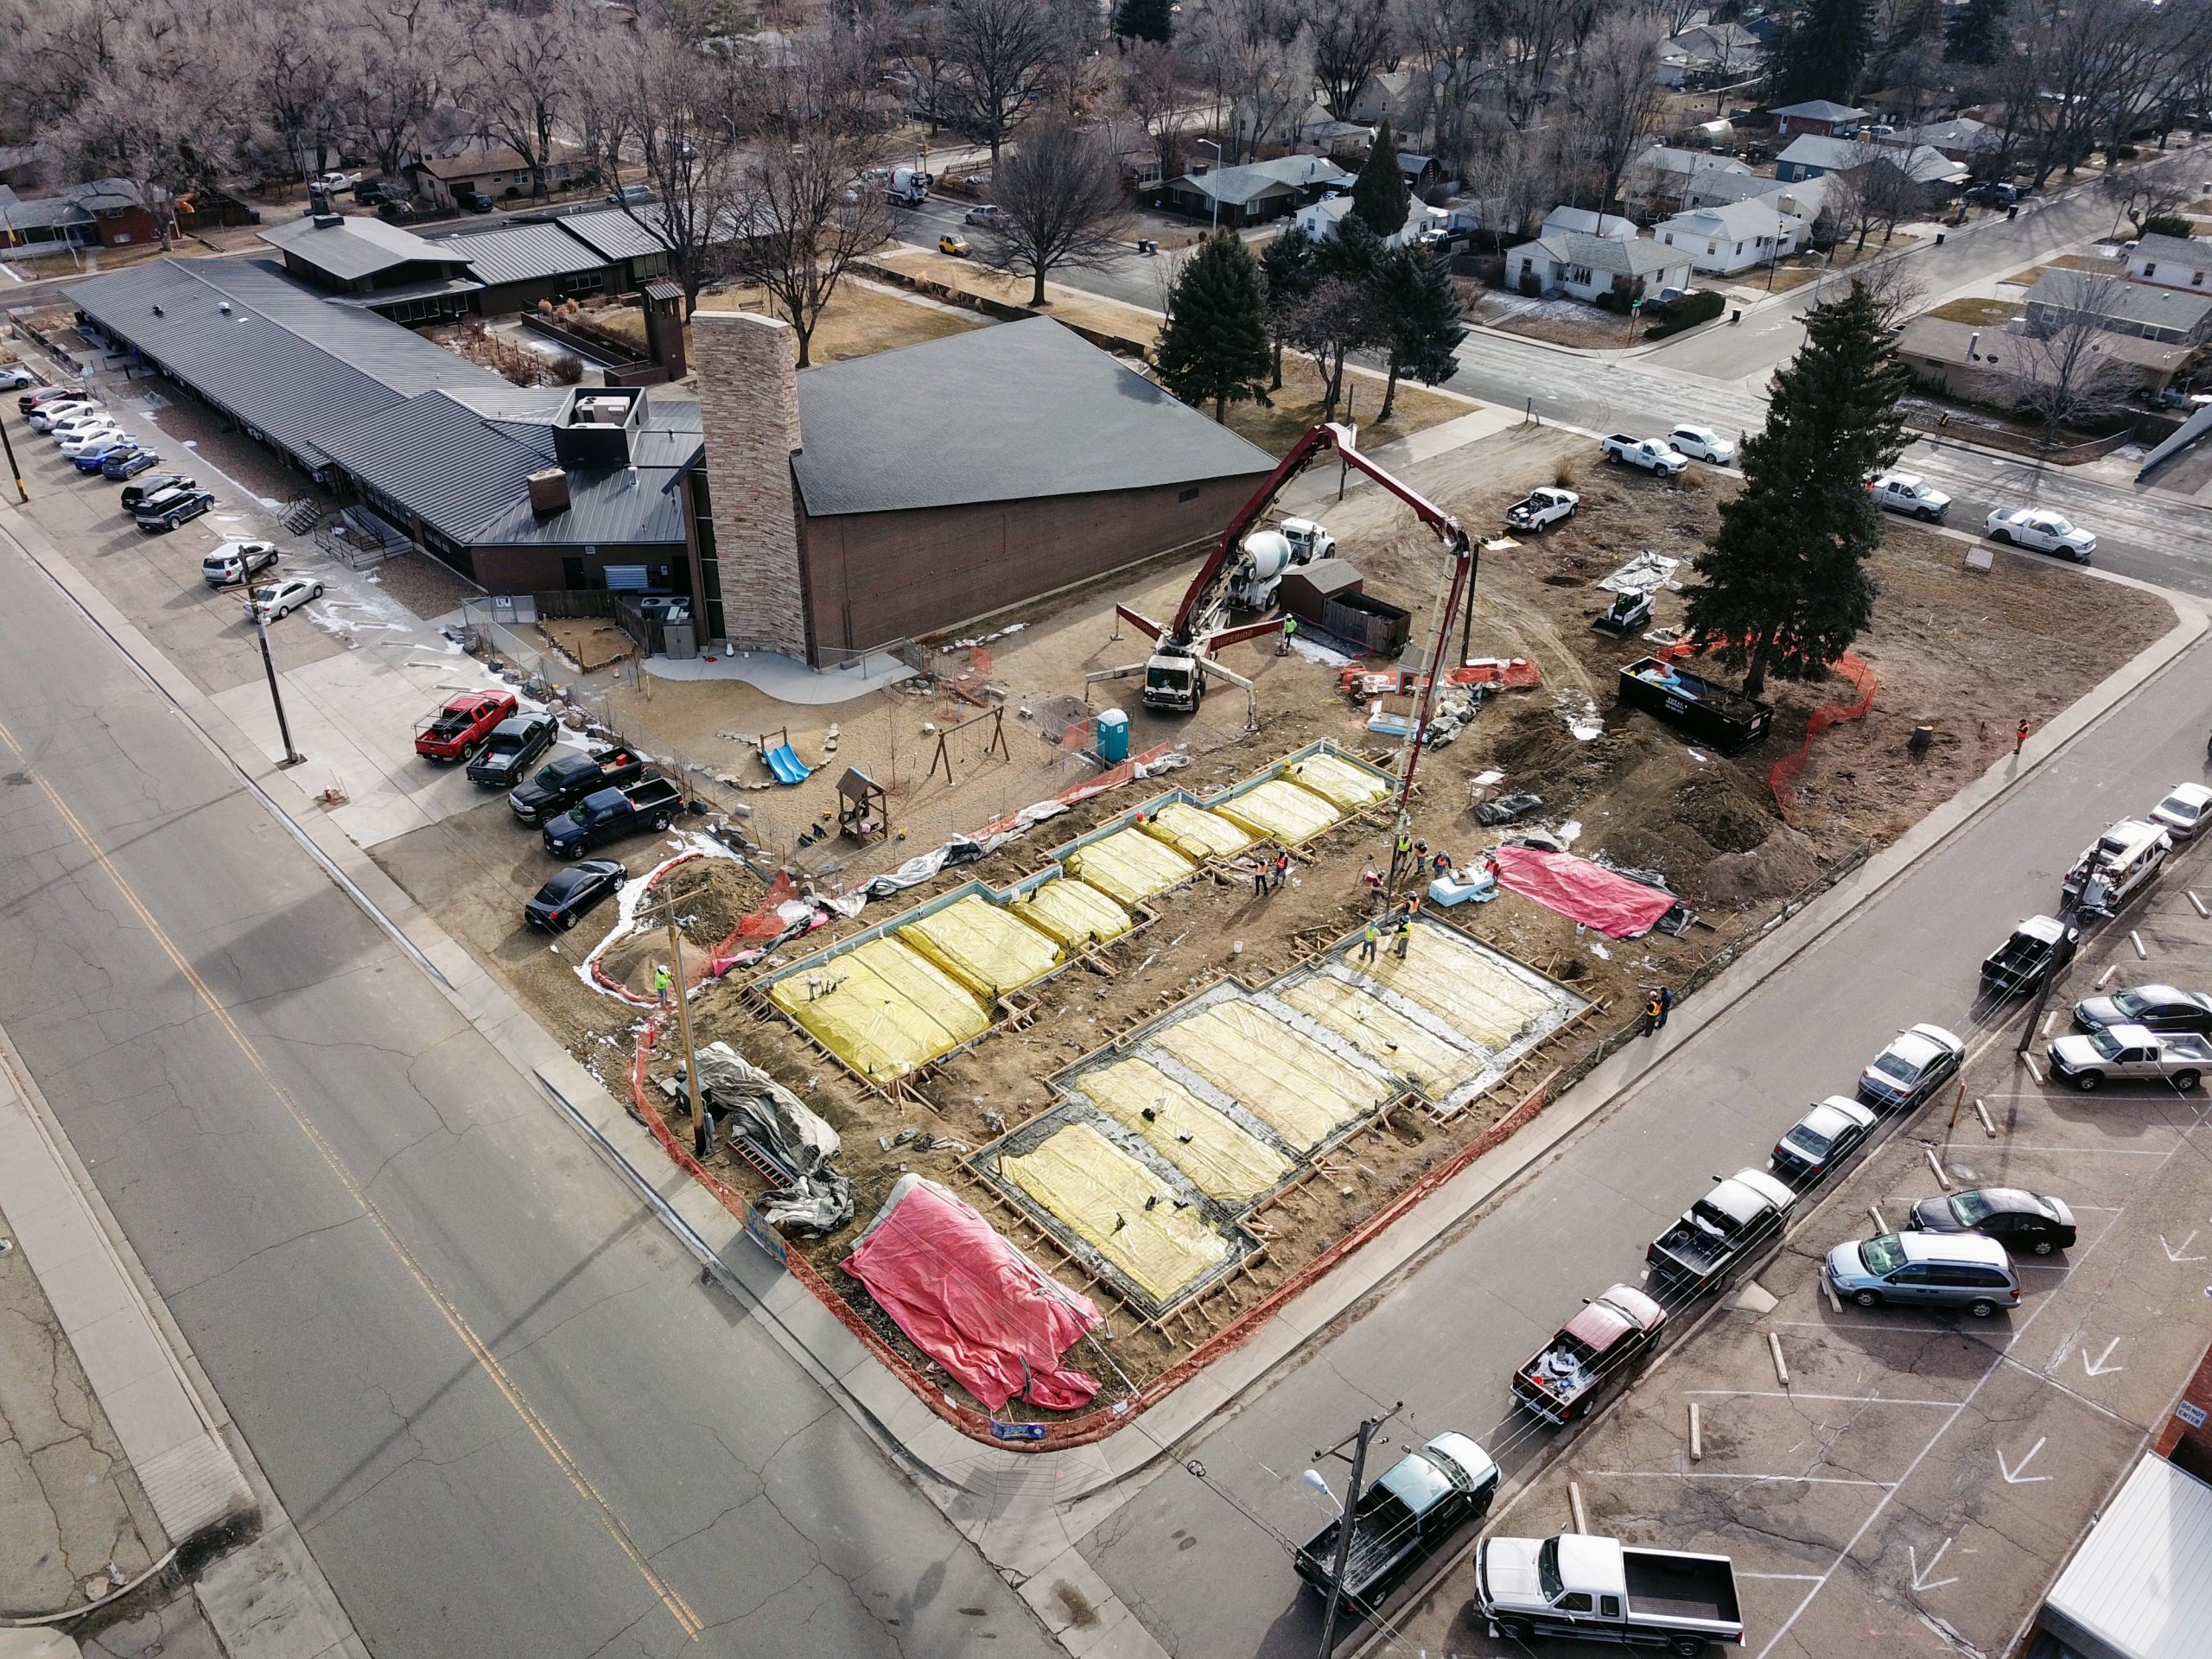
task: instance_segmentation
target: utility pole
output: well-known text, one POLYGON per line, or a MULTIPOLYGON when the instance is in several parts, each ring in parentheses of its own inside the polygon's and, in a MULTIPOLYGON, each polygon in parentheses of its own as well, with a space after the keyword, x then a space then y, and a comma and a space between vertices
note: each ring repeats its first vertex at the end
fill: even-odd
POLYGON ((1331 1448, 1316 1452, 1316 1457, 1345 1457, 1344 1447, 1349 1443, 1353 1448, 1349 1458, 1351 1474, 1342 1515, 1339 1519, 1319 1658, 1332 1659, 1339 1609, 1355 1519, 1362 1491, 1367 1449, 1375 1433, 1403 1408, 1400 1401, 1382 1415, 1363 1420, 1354 1433, 1331 1448))
POLYGON ((22 472, 4 424, 0 422, 0 448, 4 448, 10 472, 12 476, 21 503, 28 503, 29 498, 22 472))
POLYGON ((262 606, 252 595, 251 577, 247 577, 247 603, 256 624, 259 646, 285 756, 280 766, 288 768, 302 763, 305 758, 296 751, 290 734, 268 639, 265 613, 262 606))

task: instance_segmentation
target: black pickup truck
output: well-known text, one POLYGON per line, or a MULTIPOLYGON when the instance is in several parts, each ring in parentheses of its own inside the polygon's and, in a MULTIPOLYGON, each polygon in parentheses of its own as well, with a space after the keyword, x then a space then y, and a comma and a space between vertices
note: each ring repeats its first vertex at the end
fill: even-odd
POLYGON ((1980 979, 1982 993, 1995 1000, 2031 994, 2050 975, 2063 969, 2073 958, 2078 947, 2079 930, 2050 917, 2037 915, 2021 921, 2005 942, 1983 960, 1980 979))
POLYGON ((621 787, 639 779, 645 769, 641 758, 626 749, 617 748, 594 754, 570 751, 556 755, 527 780, 512 791, 507 798, 512 809, 523 823, 534 826, 561 814, 586 796, 603 789, 621 787))
MULTIPOLYGON (((1464 1435, 1446 1432, 1406 1455, 1364 1490, 1349 1522, 1351 1531, 1341 1588, 1344 1604, 1362 1616, 1372 1616, 1393 1588, 1418 1561, 1443 1547, 1458 1529, 1485 1516, 1502 1482, 1501 1470, 1480 1446, 1464 1435)), ((1296 1553, 1294 1567, 1301 1578, 1325 1596, 1331 1586, 1343 1516, 1332 1520, 1296 1553)))
POLYGON ((1745 1169, 1718 1183, 1647 1249, 1647 1258, 1655 1282, 1697 1294, 1719 1287, 1748 1258, 1779 1236, 1797 1194, 1768 1172, 1745 1169))
POLYGON ((490 787, 511 789, 518 784, 532 763, 553 744, 560 728, 557 721, 550 714, 537 712, 514 715, 496 726, 467 764, 467 774, 472 782, 490 787))
POLYGON ((575 859, 591 849, 625 836, 646 831, 663 832, 669 828, 681 805, 682 792, 676 782, 649 772, 626 789, 603 789, 585 797, 568 812, 544 823, 542 834, 546 852, 561 859, 575 859))

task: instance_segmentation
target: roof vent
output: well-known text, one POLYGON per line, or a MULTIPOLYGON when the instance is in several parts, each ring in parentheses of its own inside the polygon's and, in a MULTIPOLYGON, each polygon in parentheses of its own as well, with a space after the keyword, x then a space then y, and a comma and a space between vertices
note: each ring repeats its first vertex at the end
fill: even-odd
POLYGON ((317 230, 336 228, 343 226, 345 219, 344 215, 334 213, 322 213, 315 215, 311 222, 314 227, 317 230))
POLYGON ((151 307, 154 316, 160 317, 165 315, 163 308, 160 304, 155 304, 151 307))
POLYGON ((542 517, 567 510, 570 505, 570 493, 568 475, 565 470, 556 467, 532 473, 526 480, 532 514, 542 517))
POLYGON ((232 312, 232 307, 229 302, 225 301, 219 303, 219 310, 222 315, 228 315, 232 312))

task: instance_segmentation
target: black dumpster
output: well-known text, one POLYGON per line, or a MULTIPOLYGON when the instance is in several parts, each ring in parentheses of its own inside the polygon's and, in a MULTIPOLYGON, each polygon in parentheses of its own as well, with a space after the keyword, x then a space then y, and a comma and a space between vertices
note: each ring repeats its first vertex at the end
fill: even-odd
POLYGON ((1622 702, 1647 711, 1719 751, 1730 753, 1753 745, 1765 736, 1774 714, 1771 704, 1746 699, 1715 683, 1649 656, 1620 670, 1618 695, 1622 702))

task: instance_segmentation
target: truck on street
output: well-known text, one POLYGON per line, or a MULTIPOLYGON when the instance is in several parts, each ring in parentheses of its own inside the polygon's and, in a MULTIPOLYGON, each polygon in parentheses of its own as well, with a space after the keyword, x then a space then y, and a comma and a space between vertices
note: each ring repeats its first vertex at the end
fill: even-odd
POLYGON ((1678 478, 1688 467, 1688 460, 1663 439, 1637 440, 1622 434, 1609 435, 1601 440, 1601 451, 1609 461, 1636 466, 1662 478, 1678 478))
POLYGON ((544 823, 542 834, 545 850, 554 856, 569 861, 614 840, 644 831, 664 832, 670 827, 681 804, 682 791, 675 782, 654 773, 647 773, 626 789, 603 789, 585 797, 568 812, 544 823))
POLYGON ((1546 1422, 1559 1427, 1589 1414, 1604 1399, 1620 1390, 1654 1354, 1667 1317, 1662 1306, 1633 1286, 1616 1285, 1589 1302, 1554 1335, 1548 1344, 1518 1368, 1510 1386, 1516 1400, 1546 1422))
POLYGON ((1983 960, 1980 982, 1984 994, 1999 1000, 2027 994, 2039 987, 2048 976, 2063 969, 2075 957, 2080 937, 2078 929, 2050 917, 2037 915, 2018 923, 2008 938, 1983 960))
POLYGON ((1909 515, 1928 523, 1942 523, 1951 504, 1951 497, 1929 485, 1919 474, 1888 471, 1871 480, 1866 487, 1876 505, 1886 510, 1909 515))
MULTIPOLYGON (((1366 1487, 1349 1519, 1351 1532, 1341 1591, 1343 1601, 1362 1616, 1372 1615, 1392 1589, 1418 1561, 1441 1548, 1459 1529, 1485 1516, 1502 1481, 1501 1470, 1480 1446, 1464 1435, 1446 1432, 1406 1456, 1366 1487)), ((1297 1552, 1294 1563, 1300 1576, 1325 1596, 1331 1586, 1341 1529, 1347 1518, 1332 1519, 1297 1552)))
POLYGON ((910 207, 918 207, 926 200, 934 181, 933 175, 918 168, 902 165, 893 168, 889 174, 886 186, 887 195, 893 203, 910 207))
POLYGON ((1553 487, 1540 487, 1505 510, 1504 522, 1508 529, 1525 532, 1540 532, 1572 517, 1579 506, 1579 496, 1575 492, 1553 487))
POLYGON ((594 753, 569 751, 555 755, 531 778, 509 792, 508 801, 512 810, 524 824, 535 826, 563 812, 584 797, 604 789, 626 785, 643 776, 644 760, 626 748, 616 748, 594 753))
POLYGON ((1766 1171, 1746 1168, 1717 1183, 1647 1249, 1647 1260, 1656 1281, 1696 1294, 1717 1287, 1761 1248, 1778 1238, 1796 1195, 1789 1186, 1766 1171))
POLYGON ((1732 1561, 1727 1555, 1632 1548, 1611 1537, 1570 1533, 1543 1539, 1492 1537, 1483 1541, 1476 1556, 1476 1608, 1507 1642, 1548 1636, 1623 1646, 1663 1648, 1686 1658, 1706 1652, 1711 1643, 1741 1643, 1744 1629, 1732 1561))
POLYGON ((2212 1041, 2194 1033, 2173 1033, 2158 1035, 2142 1026, 2121 1025, 2059 1038, 2049 1046, 2047 1055, 2052 1076, 2082 1091, 2093 1091, 2109 1080, 2159 1080, 2182 1091, 2195 1088, 2207 1071, 2212 1071, 2212 1041))

